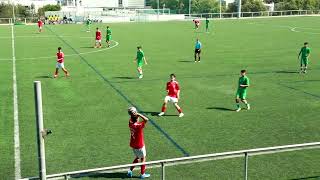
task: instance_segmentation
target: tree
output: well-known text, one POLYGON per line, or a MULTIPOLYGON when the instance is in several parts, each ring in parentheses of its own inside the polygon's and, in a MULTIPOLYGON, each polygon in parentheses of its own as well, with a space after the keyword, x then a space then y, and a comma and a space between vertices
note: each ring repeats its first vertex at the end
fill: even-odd
POLYGON ((61 9, 60 5, 47 5, 43 7, 38 9, 38 15, 40 16, 44 16, 46 11, 60 11, 61 9))
MULTIPOLYGON (((241 11, 244 12, 253 12, 266 11, 267 9, 266 7, 261 0, 242 0, 241 5, 241 11)), ((238 3, 236 2, 228 5, 228 7, 227 11, 230 12, 237 12, 238 10, 238 3)))
POLYGON ((265 5, 264 5, 262 1, 258 0, 245 0, 243 6, 242 4, 241 11, 244 12, 253 12, 266 11, 267 9, 265 5))
POLYGON ((216 0, 193 0, 192 3, 192 13, 215 13, 219 12, 219 2, 216 0))

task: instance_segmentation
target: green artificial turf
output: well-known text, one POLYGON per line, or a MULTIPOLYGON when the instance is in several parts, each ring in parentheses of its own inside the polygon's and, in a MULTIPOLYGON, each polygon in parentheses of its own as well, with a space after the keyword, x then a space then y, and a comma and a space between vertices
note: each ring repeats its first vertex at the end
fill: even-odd
MULTIPOLYGON (((93 49, 95 24, 91 33, 87 33, 82 25, 48 25, 40 35, 35 26, 15 26, 15 32, 19 109, 22 177, 37 176, 37 157, 33 81, 38 80, 42 81, 44 119, 45 127, 54 131, 46 140, 47 174, 131 163, 134 155, 128 145, 129 137, 127 108, 133 103, 152 120, 145 129, 145 139, 149 161, 170 158, 255 148, 320 141, 320 78, 320 66, 318 62, 320 33, 319 17, 285 18, 235 20, 218 20, 211 22, 211 33, 205 33, 203 27, 195 32, 192 22, 167 22, 108 24, 112 30, 112 48, 93 49), (175 73, 181 87, 181 99, 179 103, 186 115, 179 119, 173 106, 169 104, 167 116, 161 117, 154 116, 160 111, 165 94, 165 85, 171 73, 175 73), (247 69, 251 83, 247 96, 253 110, 236 113, 234 100, 240 69, 247 69), (298 74, 299 64, 297 54, 305 41, 309 42, 312 49, 308 74, 298 74), (62 71, 57 79, 52 78, 55 67, 55 54, 58 46, 62 47, 65 54, 65 66, 70 72, 70 78, 64 78, 62 71), (144 66, 144 79, 137 79, 136 64, 133 62, 138 44, 142 46, 149 64, 144 66), (201 63, 193 63, 194 44, 197 37, 203 44, 201 63)), ((290 179, 320 176, 320 150, 307 150, 303 151, 259 156, 250 158, 249 171, 249 179, 290 179)), ((3 25, 0 30, 1 43, 5 44, 0 48, 1 96, 1 139, 0 144, 1 150, 0 176, 10 180, 14 171, 13 142, 12 77, 11 28, 3 25)), ((167 179, 241 179, 243 174, 243 158, 233 159, 167 167, 167 179)), ((151 169, 153 179, 160 179, 160 169, 151 169)), ((104 34, 107 24, 98 24, 104 34)), ((124 174, 115 174, 116 179, 124 174)))

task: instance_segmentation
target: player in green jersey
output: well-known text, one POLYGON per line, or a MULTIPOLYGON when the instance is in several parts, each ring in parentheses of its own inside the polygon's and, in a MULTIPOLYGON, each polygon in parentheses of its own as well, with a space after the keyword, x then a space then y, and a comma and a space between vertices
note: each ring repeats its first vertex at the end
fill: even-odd
POLYGON ((209 32, 209 20, 207 16, 206 19, 206 32, 209 32))
POLYGON ((112 33, 111 28, 110 30, 109 26, 107 26, 106 33, 106 41, 108 49, 110 46, 111 37, 112 33))
POLYGON ((241 110, 240 105, 240 101, 243 102, 246 106, 248 111, 249 109, 250 111, 250 103, 249 105, 246 99, 247 93, 247 88, 248 88, 250 84, 249 79, 246 75, 246 70, 241 70, 240 75, 239 81, 238 83, 238 87, 236 95, 236 108, 237 106, 236 112, 239 112, 241 110))
POLYGON ((300 73, 306 73, 307 68, 310 54, 311 50, 308 46, 308 42, 305 42, 303 47, 301 49, 298 55, 298 59, 300 59, 300 73))
POLYGON ((142 48, 143 47, 139 46, 137 48, 137 54, 135 60, 137 63, 137 69, 139 74, 138 78, 139 76, 139 79, 143 78, 143 70, 142 72, 143 60, 144 62, 147 66, 147 62, 143 51, 142 52, 142 48))
POLYGON ((88 18, 90 17, 88 17, 85 23, 86 23, 87 28, 87 32, 90 32, 91 26, 92 21, 88 18))

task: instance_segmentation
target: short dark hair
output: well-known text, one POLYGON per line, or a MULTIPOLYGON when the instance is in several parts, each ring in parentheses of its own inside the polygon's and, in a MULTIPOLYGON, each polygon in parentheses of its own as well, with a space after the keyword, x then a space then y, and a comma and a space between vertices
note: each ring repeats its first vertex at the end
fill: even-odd
POLYGON ((137 46, 137 49, 141 49, 143 47, 141 46, 137 46))
POLYGON ((109 26, 106 27, 109 28, 109 26))
POLYGON ((171 76, 169 77, 175 77, 177 76, 173 73, 169 75, 171 76))
POLYGON ((98 28, 97 26, 96 30, 100 29, 98 28))
POLYGON ((308 45, 308 42, 305 42, 304 45, 308 45))
POLYGON ((58 50, 61 50, 63 48, 59 47, 58 46, 58 50))
POLYGON ((245 70, 241 70, 241 73, 246 73, 248 71, 245 70))
POLYGON ((131 117, 131 121, 134 123, 138 121, 138 116, 130 115, 131 117))

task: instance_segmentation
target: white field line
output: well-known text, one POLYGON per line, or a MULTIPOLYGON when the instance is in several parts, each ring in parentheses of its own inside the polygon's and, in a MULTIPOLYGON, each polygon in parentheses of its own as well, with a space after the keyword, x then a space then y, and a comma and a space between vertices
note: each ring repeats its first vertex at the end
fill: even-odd
MULTIPOLYGON (((56 38, 56 36, 15 36, 15 38, 56 38)), ((83 39, 88 39, 88 38, 92 39, 90 38, 94 39, 96 37, 83 37, 69 36, 62 36, 60 37, 64 37, 68 38, 71 37, 83 39)), ((0 36, 0 39, 10 39, 11 37, 4 36, 0 36)))
MULTIPOLYGON (((112 49, 113 48, 114 48, 119 45, 119 42, 112 40, 111 41, 115 42, 115 45, 112 46, 108 48, 103 48, 98 50, 86 52, 84 52, 76 54, 68 54, 64 56, 66 57, 73 56, 82 55, 96 53, 112 49)), ((57 56, 46 56, 42 57, 37 57, 23 58, 15 59, 18 61, 27 60, 31 60, 48 59, 54 58, 57 56)), ((0 61, 9 61, 9 60, 11 61, 12 59, 0 59, 0 61)))
POLYGON ((14 124, 14 156, 15 164, 14 162, 15 172, 15 179, 17 180, 21 178, 21 168, 20 149, 20 138, 19 127, 18 108, 18 103, 17 86, 16 67, 15 48, 14 29, 14 25, 12 25, 11 28, 12 34, 11 32, 12 44, 12 50, 13 76, 13 98, 14 124))

